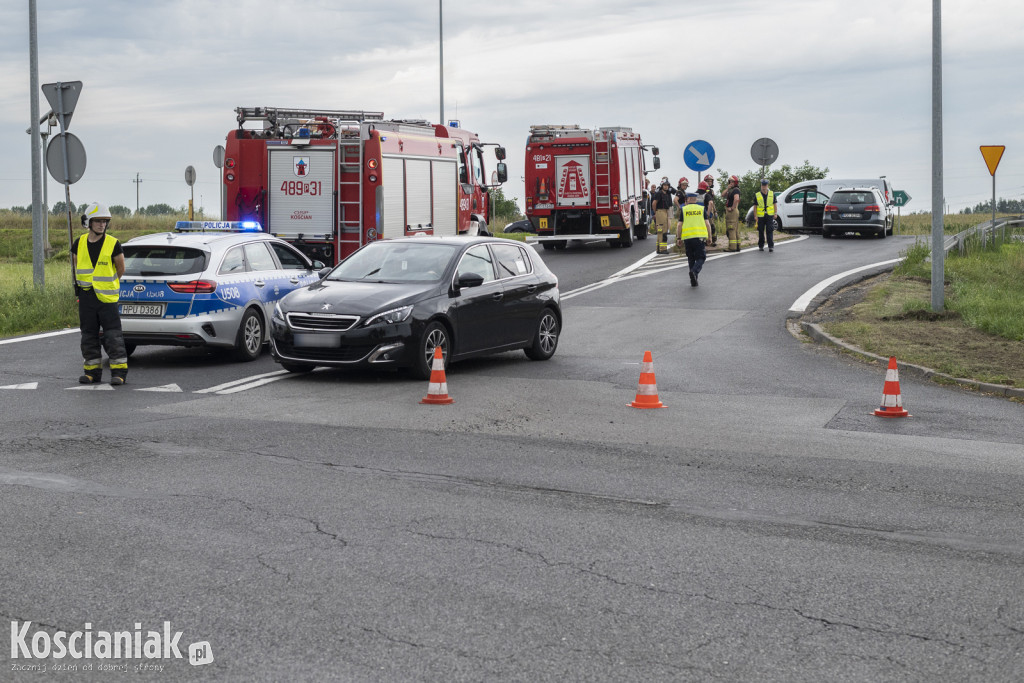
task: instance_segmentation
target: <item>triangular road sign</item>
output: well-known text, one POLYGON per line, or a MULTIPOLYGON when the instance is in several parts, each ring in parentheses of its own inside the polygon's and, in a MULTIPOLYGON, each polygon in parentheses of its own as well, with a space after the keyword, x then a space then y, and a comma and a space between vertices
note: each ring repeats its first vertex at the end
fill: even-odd
POLYGON ((30 383, 12 384, 13 385, 0 386, 0 389, 24 389, 33 390, 38 388, 38 382, 28 382, 30 383))
POLYGON ((60 114, 64 113, 64 131, 68 128, 83 85, 81 81, 44 84, 41 88, 54 114, 60 119, 60 114), (63 91, 62 98, 58 93, 59 89, 63 91), (61 98, 64 102, 61 108, 61 98))
POLYGON ((183 390, 176 384, 172 383, 167 385, 137 389, 137 391, 158 392, 182 392, 183 390))
POLYGON ((980 146, 980 149, 991 175, 994 176, 1004 151, 1005 151, 1005 146, 980 146))

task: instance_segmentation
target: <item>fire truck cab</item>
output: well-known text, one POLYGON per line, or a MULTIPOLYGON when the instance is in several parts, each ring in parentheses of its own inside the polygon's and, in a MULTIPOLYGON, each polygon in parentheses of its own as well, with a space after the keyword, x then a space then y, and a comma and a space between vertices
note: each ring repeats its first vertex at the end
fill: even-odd
POLYGON ((505 150, 496 146, 497 168, 487 184, 483 148, 478 136, 455 125, 431 124, 424 120, 385 120, 382 112, 256 108, 236 108, 238 127, 227 135, 222 179, 225 187, 224 220, 259 222, 263 230, 292 243, 312 259, 334 265, 371 240, 412 235, 486 234, 491 212, 488 189, 506 181, 505 150))
POLYGON ((608 127, 584 130, 577 125, 533 125, 527 141, 525 162, 526 214, 545 249, 564 247, 568 240, 607 240, 613 246, 630 247, 635 239, 647 239, 651 211, 645 193, 647 168, 644 153, 648 149, 654 153, 653 169, 661 168, 657 148, 643 145, 640 135, 625 127, 608 127))

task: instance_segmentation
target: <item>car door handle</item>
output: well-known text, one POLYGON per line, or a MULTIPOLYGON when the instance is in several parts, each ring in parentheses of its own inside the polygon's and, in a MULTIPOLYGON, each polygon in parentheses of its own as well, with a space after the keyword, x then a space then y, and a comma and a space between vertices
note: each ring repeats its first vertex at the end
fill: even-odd
POLYGON ((261 288, 265 286, 265 282, 258 280, 254 282, 254 285, 257 287, 261 287, 261 288))
POLYGON ((527 286, 526 290, 527 292, 532 294, 533 293, 538 289, 538 285, 534 284, 527 286))
POLYGON ((297 284, 299 283, 299 279, 297 278, 292 278, 288 281, 293 284, 297 284))
POLYGON ((492 294, 492 300, 496 301, 500 301, 503 297, 503 293, 499 292, 497 293, 492 294))

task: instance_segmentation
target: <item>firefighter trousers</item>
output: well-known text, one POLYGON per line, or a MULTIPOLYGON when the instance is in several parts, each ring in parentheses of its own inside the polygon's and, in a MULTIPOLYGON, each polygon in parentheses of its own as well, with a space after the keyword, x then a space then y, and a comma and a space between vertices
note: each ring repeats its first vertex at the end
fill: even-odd
POLYGON ((732 252, 738 252, 741 248, 741 241, 739 233, 739 209, 726 209, 726 230, 728 242, 728 250, 732 252))
POLYGON ((657 209, 655 212, 655 223, 657 227, 658 238, 657 243, 657 249, 658 253, 667 253, 667 235, 669 224, 668 209, 657 209))
POLYGON ((92 289, 79 291, 79 312, 81 335, 81 350, 84 361, 83 365, 86 375, 97 378, 102 374, 102 350, 105 349, 109 360, 112 376, 125 378, 127 374, 127 355, 117 303, 107 303, 99 301, 92 289))

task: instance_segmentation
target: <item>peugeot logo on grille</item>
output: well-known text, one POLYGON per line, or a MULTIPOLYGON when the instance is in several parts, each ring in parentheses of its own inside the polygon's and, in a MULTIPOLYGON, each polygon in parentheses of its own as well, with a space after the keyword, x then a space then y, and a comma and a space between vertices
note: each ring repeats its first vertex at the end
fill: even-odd
POLYGON ((324 303, 321 308, 321 310, 328 310, 331 308, 331 304, 329 303, 324 303))

